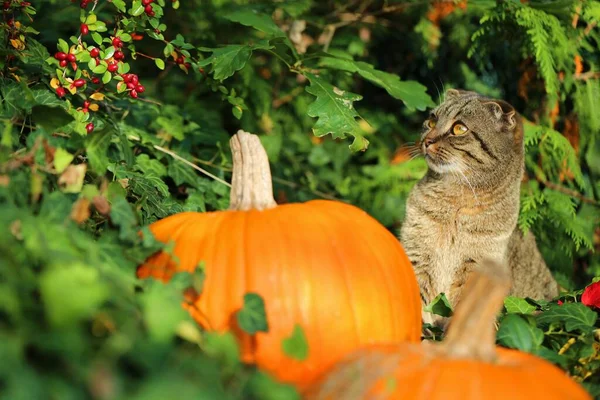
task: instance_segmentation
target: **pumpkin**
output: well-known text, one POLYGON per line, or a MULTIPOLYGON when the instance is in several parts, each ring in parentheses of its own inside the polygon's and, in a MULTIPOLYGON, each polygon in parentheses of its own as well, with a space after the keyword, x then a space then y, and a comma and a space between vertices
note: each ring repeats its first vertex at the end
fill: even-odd
POLYGON ((306 391, 305 400, 326 400, 393 399, 414 400, 419 399, 442 400, 528 400, 533 399, 556 400, 583 400, 592 398, 580 386, 554 365, 531 354, 495 346, 495 320, 510 286, 509 274, 499 266, 490 263, 485 268, 472 274, 464 290, 465 295, 458 305, 447 332, 446 337, 442 343, 424 342, 420 344, 406 343, 368 346, 352 353, 337 364, 306 391))
POLYGON ((194 318, 206 329, 218 332, 232 332, 238 337, 243 361, 256 364, 283 381, 304 387, 346 353, 369 343, 397 341, 419 341, 421 325, 418 285, 411 265, 399 241, 388 230, 359 208, 337 201, 323 200, 277 205, 273 199, 271 176, 267 155, 257 136, 240 131, 230 141, 233 154, 233 174, 229 210, 203 213, 183 212, 153 223, 150 228, 156 239, 165 242, 174 241, 173 258, 165 251, 154 255, 138 268, 137 275, 141 278, 151 277, 166 281, 177 271, 193 271, 203 261, 205 277, 201 294, 184 304, 194 318), (263 298, 269 330, 251 336, 242 331, 236 323, 236 314, 243 305, 244 293, 258 293, 263 298), (309 349, 307 358, 301 361, 285 354, 281 341, 292 336, 297 323, 302 329, 309 349))

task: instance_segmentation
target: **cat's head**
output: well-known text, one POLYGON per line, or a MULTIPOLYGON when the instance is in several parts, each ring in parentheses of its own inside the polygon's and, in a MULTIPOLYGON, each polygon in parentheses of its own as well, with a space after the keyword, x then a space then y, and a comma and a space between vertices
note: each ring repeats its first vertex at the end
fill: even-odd
POLYGON ((431 112, 430 117, 424 122, 421 140, 421 149, 430 168, 439 174, 456 173, 471 175, 482 175, 481 172, 502 170, 508 165, 513 165, 522 159, 523 148, 522 125, 520 118, 512 106, 504 101, 486 98, 474 92, 451 89, 446 92, 445 100, 431 112))

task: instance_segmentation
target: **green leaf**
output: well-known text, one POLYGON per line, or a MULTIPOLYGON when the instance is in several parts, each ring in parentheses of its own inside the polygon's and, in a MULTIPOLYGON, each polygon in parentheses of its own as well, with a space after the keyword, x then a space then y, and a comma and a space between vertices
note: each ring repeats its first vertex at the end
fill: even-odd
POLYGON ((135 17, 141 15, 144 11, 144 7, 141 0, 134 0, 132 4, 132 6, 129 12, 129 14, 135 17))
POLYGON ((498 330, 497 339, 500 344, 510 348, 513 348, 529 352, 539 349, 544 339, 544 332, 540 329, 530 324, 521 317, 514 314, 510 314, 503 319, 498 330))
POLYGON ((197 184, 198 177, 192 168, 185 164, 179 161, 175 160, 169 164, 168 169, 168 174, 174 181, 176 185, 187 184, 193 187, 197 184))
POLYGON ((67 327, 73 325, 82 319, 91 317, 92 313, 108 298, 110 292, 103 282, 99 279, 99 274, 97 269, 85 264, 75 262, 57 265, 45 271, 40 277, 40 291, 46 314, 51 324, 58 327, 67 327))
POLYGON ((530 314, 534 312, 537 308, 533 305, 529 304, 525 299, 512 296, 507 296, 504 301, 504 305, 506 309, 507 313, 530 314))
POLYGON ((57 148, 54 154, 54 165, 56 172, 61 173, 65 170, 67 166, 71 163, 74 158, 74 156, 67 151, 61 148, 57 148))
POLYGON ((243 298, 244 304, 241 310, 238 311, 236 315, 237 321, 240 328, 247 333, 252 334, 259 332, 268 332, 268 323, 266 318, 266 314, 264 301, 261 296, 255 293, 246 293, 243 298))
POLYGON ((309 350, 308 343, 306 337, 302 328, 299 324, 295 324, 294 328, 290 337, 286 338, 282 340, 282 349, 284 353, 289 357, 295 360, 299 361, 303 361, 307 359, 309 354, 309 350))
POLYGON ((198 65, 202 67, 212 64, 213 70, 213 77, 217 80, 222 81, 233 75, 237 71, 241 70, 247 63, 254 50, 262 49, 267 50, 273 47, 263 40, 253 45, 229 45, 224 47, 212 49, 199 49, 206 51, 212 51, 212 55, 206 59, 199 62, 198 65))
POLYGON ((422 111, 429 107, 436 106, 431 98, 426 92, 427 88, 416 81, 401 81, 397 75, 377 70, 371 65, 365 62, 329 57, 323 57, 320 63, 321 66, 328 68, 341 70, 353 73, 357 73, 374 84, 383 88, 394 98, 402 100, 410 110, 418 109, 422 111))
POLYGON ((309 116, 319 118, 313 128, 314 135, 320 137, 331 133, 333 138, 345 138, 347 134, 353 136, 354 140, 350 147, 354 151, 364 150, 368 147, 369 141, 365 138, 356 118, 360 118, 353 106, 353 102, 361 100, 363 96, 342 90, 330 84, 321 78, 308 72, 304 74, 309 80, 311 85, 305 89, 309 93, 316 96, 316 100, 308 108, 307 113, 309 116))
POLYGON ((107 155, 108 148, 110 145, 112 134, 108 129, 102 129, 104 130, 94 132, 86 137, 86 153, 93 170, 97 173, 103 173, 107 168, 110 163, 110 161, 107 155))
POLYGON ((150 282, 148 289, 143 293, 142 300, 144 314, 144 318, 151 338, 158 342, 168 342, 173 338, 179 325, 187 316, 186 311, 180 306, 183 299, 182 291, 173 284, 164 285, 159 282, 150 282))
POLYGON ((92 31, 91 36, 93 40, 97 45, 101 45, 102 43, 102 37, 99 33, 95 32, 93 32, 92 31))
POLYGON ((117 197, 111 201, 110 217, 112 222, 116 225, 120 227, 120 232, 119 237, 123 240, 131 239, 132 241, 137 235, 136 231, 137 223, 137 219, 130 205, 124 197, 117 197))
POLYGON ((248 9, 242 9, 229 12, 223 15, 227 19, 234 22, 237 22, 243 25, 251 27, 265 33, 271 37, 286 37, 285 33, 276 25, 270 16, 248 9))
POLYGON ((102 83, 107 84, 111 81, 112 77, 112 74, 108 71, 107 71, 103 74, 102 79, 102 83))
POLYGON ((562 305, 552 304, 547 311, 539 315, 537 319, 540 324, 557 325, 563 325, 568 332, 576 331, 576 330, 587 333, 592 331, 595 323, 598 317, 597 313, 580 303, 566 303, 562 305))
POLYGON ((62 127, 74 121, 74 118, 61 107, 54 107, 43 105, 37 105, 32 108, 32 113, 36 123, 44 128, 48 132, 53 132, 62 127))
POLYGON ((449 317, 453 315, 453 311, 451 306, 447 298, 444 293, 441 293, 433 299, 425 308, 424 306, 424 311, 428 312, 445 317, 449 317))
POLYGON ((165 66, 165 61, 159 58, 155 58, 155 64, 160 70, 164 70, 165 66))

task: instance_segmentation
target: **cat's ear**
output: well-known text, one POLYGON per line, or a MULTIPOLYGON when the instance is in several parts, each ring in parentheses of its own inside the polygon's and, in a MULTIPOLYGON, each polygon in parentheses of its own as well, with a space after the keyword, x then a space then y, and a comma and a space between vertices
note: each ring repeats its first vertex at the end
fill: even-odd
POLYGON ((516 115, 516 111, 513 106, 505 101, 501 100, 491 100, 487 99, 482 101, 482 104, 488 107, 496 119, 504 121, 511 130, 516 126, 517 122, 516 115))

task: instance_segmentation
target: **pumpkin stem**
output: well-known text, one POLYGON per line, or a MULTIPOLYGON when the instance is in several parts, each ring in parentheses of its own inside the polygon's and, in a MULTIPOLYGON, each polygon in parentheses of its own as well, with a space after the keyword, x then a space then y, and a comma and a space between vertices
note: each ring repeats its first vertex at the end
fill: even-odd
POLYGON ((476 359, 489 362, 495 361, 497 355, 495 346, 496 336, 495 324, 497 315, 502 308, 504 299, 510 290, 511 282, 507 267, 487 259, 480 268, 472 272, 470 277, 463 290, 463 295, 458 304, 447 331, 446 337, 441 346, 448 357, 476 359))
POLYGON ((275 207, 277 205, 273 196, 272 181, 269 162, 266 152, 259 139, 256 135, 240 130, 230 139, 230 143, 233 159, 233 167, 232 186, 230 196, 230 210, 248 210, 252 209, 263 210, 275 207))

